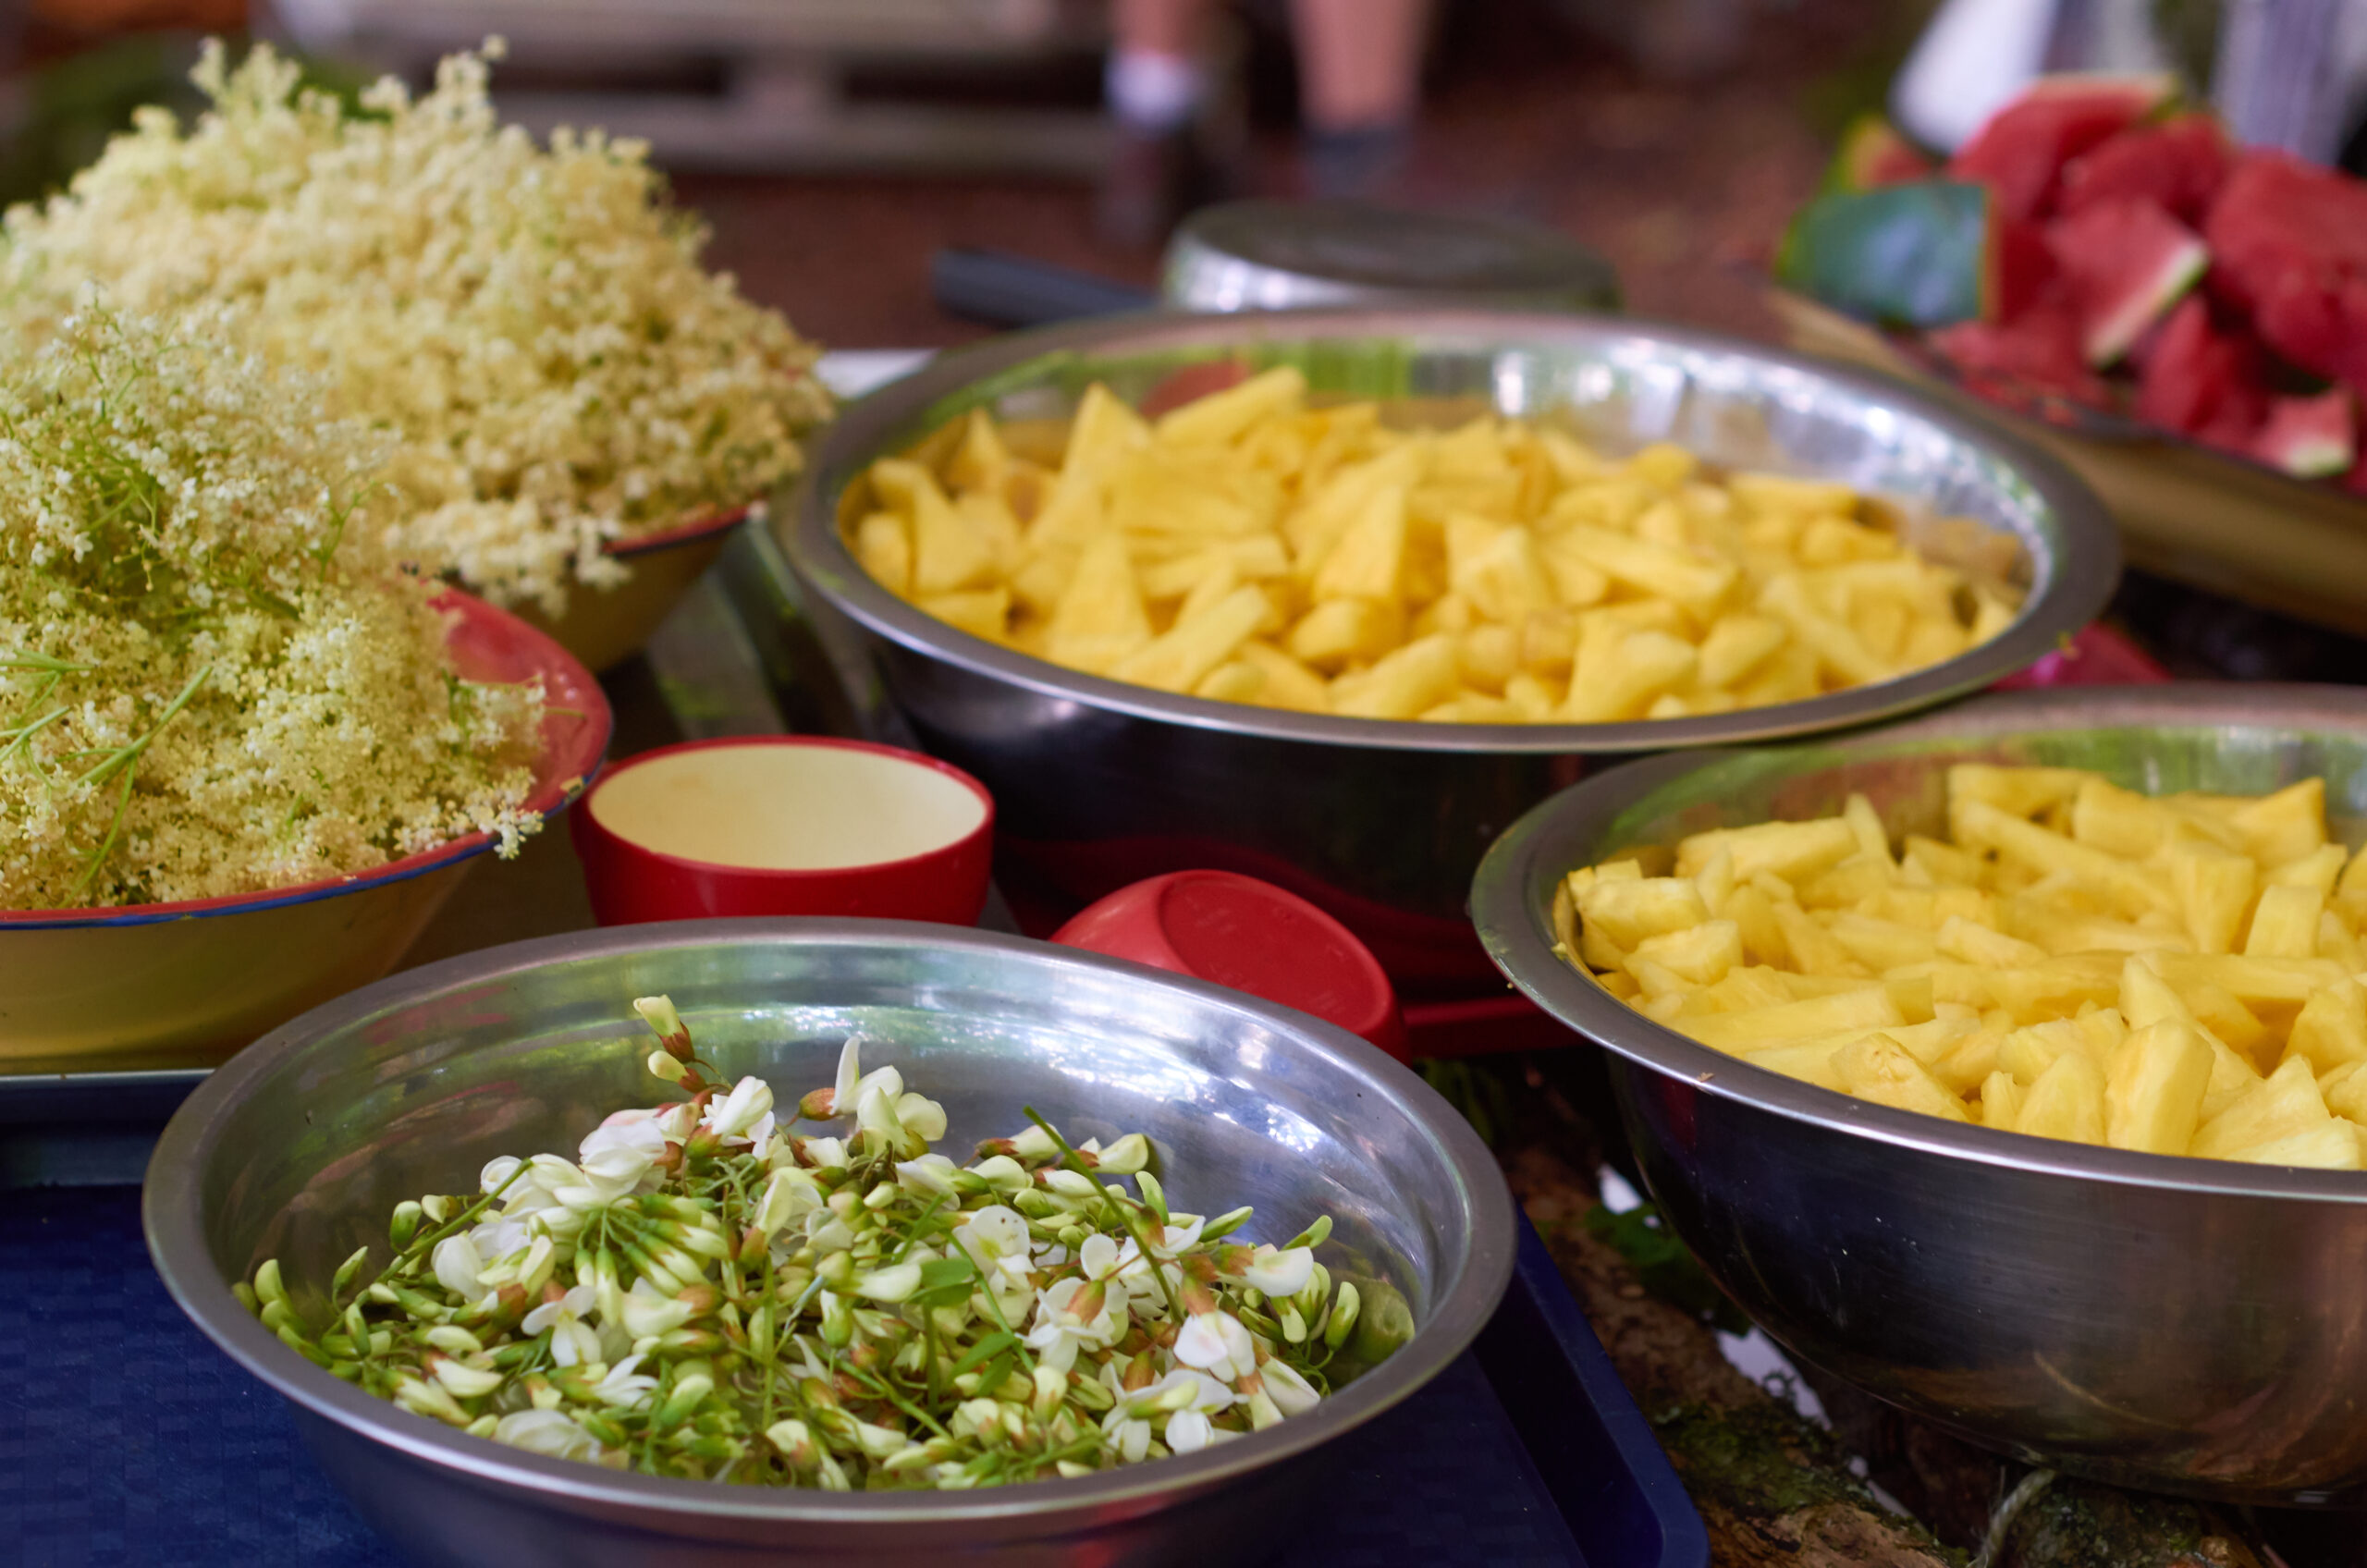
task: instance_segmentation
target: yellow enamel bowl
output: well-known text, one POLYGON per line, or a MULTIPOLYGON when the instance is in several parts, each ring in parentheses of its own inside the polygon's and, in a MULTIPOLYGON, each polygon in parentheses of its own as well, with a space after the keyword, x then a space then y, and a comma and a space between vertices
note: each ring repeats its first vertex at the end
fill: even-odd
MULTIPOLYGON (((327 1000, 386 975, 492 841, 478 832, 358 875, 227 898, 97 910, 0 911, 0 1072, 90 1071, 212 1066, 274 1027, 327 1000)), ((548 817, 564 809, 587 785, 606 750, 612 721, 607 699, 581 662, 521 619, 460 593, 447 592, 438 604, 456 613, 447 639, 456 670, 467 679, 505 683, 541 678, 550 705, 528 806, 548 817)))
POLYGON ((637 653, 722 551, 732 533, 754 508, 744 506, 653 534, 611 543, 602 553, 629 566, 631 577, 609 590, 572 584, 565 612, 554 619, 528 605, 516 612, 522 621, 547 635, 590 671, 602 674, 637 653))

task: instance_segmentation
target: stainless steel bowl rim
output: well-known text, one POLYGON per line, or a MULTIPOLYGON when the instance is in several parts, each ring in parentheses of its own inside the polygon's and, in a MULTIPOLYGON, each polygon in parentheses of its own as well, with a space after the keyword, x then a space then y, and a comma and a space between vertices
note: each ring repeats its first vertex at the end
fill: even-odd
MULTIPOLYGON (((1484 948, 1504 975, 1548 1012, 1623 1058, 1711 1095, 1748 1103, 1786 1118, 1940 1156, 2115 1184, 2367 1206, 2367 1173, 2291 1169, 2102 1148, 1959 1123, 1864 1101, 1761 1068, 1679 1034, 1625 1005, 1555 955, 1549 913, 1533 900, 1536 841, 1570 818, 1606 828, 1657 791, 1697 771, 1749 754, 1736 748, 1671 754, 1632 762, 1559 792, 1515 821, 1488 851, 1475 878, 1470 909, 1484 948)), ((1863 739, 1874 742, 1919 737, 2120 727, 2291 729, 2312 709, 2342 711, 2350 726, 2367 730, 2367 691, 2312 685, 2220 685, 2176 682, 2140 687, 2064 689, 1992 694, 1863 739)))
POLYGON ((1435 753, 1625 753, 1758 741, 1841 729, 1895 717, 1977 691, 2054 651, 2063 631, 2087 624, 2107 602, 2120 567, 2116 531, 2092 493, 2053 456, 2003 426, 1930 398, 1899 380, 1743 341, 1636 318, 1393 304, 1221 314, 1147 312, 1030 330, 946 353, 843 409, 801 488, 796 521, 784 543, 793 564, 859 623, 902 646, 1039 694, 1170 723, 1294 741, 1435 753), (839 492, 877 452, 928 434, 923 422, 942 400, 1033 364, 1073 353, 1187 351, 1330 337, 1412 337, 1511 344, 1612 331, 1700 354, 1739 356, 1815 377, 1897 409, 2009 461, 2063 521, 2065 553, 2030 594, 2016 619, 1999 637, 1931 668, 1801 702, 1719 715, 1601 724, 1445 724, 1298 714, 1168 692, 1076 672, 962 631, 896 597, 859 566, 840 535, 839 492))
POLYGON ((1120 960, 988 932, 914 922, 788 918, 693 921, 602 929, 513 943, 424 965, 354 991, 273 1031, 215 1072, 190 1097, 159 1139, 143 1192, 141 1219, 153 1261, 175 1302, 214 1342, 267 1386, 321 1417, 415 1459, 487 1486, 512 1485, 546 1497, 645 1508, 686 1518, 734 1518, 821 1525, 988 1522, 1060 1510, 1111 1508, 1215 1486, 1313 1448, 1371 1419, 1417 1391, 1463 1353, 1493 1312, 1509 1281, 1516 1236, 1511 1199, 1486 1145, 1443 1098, 1373 1047, 1324 1021, 1241 993, 1120 960), (157 1176, 202 1170, 216 1115, 314 1036, 460 980, 483 981, 550 961, 721 944, 780 943, 906 945, 1022 953, 1036 960, 1118 973, 1151 986, 1175 988, 1319 1041, 1378 1091, 1395 1100, 1435 1141, 1474 1197, 1466 1267, 1411 1339, 1385 1362, 1301 1416, 1214 1448, 1073 1480, 1054 1479, 965 1492, 834 1493, 662 1478, 540 1456, 470 1436, 368 1395, 293 1354, 237 1303, 208 1253, 194 1181, 169 1192, 157 1176))

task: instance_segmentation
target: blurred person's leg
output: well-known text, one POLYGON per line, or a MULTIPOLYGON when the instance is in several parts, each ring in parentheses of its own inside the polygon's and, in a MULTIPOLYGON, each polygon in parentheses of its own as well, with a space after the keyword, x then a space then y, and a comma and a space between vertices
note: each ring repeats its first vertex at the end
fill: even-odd
POLYGON ((1105 235, 1120 242, 1141 245, 1159 240, 1185 209, 1204 195, 1210 177, 1197 134, 1199 118, 1218 87, 1212 58, 1212 13, 1222 0, 1112 0, 1112 42, 1106 72, 1106 100, 1119 134, 1115 156, 1102 190, 1098 217, 1105 235))
POLYGON ((1308 179, 1318 196, 1369 196, 1388 187, 1404 161, 1417 111, 1422 57, 1428 36, 1429 0, 1293 0, 1293 18, 1299 69, 1308 179))

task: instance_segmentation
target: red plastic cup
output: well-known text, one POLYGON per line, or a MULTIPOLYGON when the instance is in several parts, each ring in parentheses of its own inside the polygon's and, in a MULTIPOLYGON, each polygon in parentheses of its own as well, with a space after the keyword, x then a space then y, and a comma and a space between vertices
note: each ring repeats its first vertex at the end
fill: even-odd
POLYGON ((596 920, 603 925, 717 916, 856 916, 975 925, 984 906, 990 871, 994 808, 988 791, 964 772, 925 755, 866 742, 816 737, 760 737, 690 742, 649 751, 607 769, 569 819, 596 920))
POLYGON ((1355 1034, 1401 1061, 1408 1060, 1404 1016, 1389 977, 1368 949, 1334 918, 1308 901, 1264 881, 1220 870, 1175 872, 1132 884, 1090 905, 1053 934, 1051 940, 1226 986, 1314 1015, 1355 1034))

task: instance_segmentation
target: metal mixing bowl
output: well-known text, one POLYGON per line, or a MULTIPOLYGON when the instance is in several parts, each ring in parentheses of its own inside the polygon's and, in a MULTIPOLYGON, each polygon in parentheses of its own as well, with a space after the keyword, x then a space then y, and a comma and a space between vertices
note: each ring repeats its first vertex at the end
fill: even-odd
POLYGON ((361 1513, 416 1562, 434 1564, 864 1563, 1194 1562, 1303 1511, 1325 1442, 1404 1399, 1463 1352, 1505 1290, 1515 1241, 1511 1199, 1486 1149, 1458 1115, 1410 1072, 1343 1031, 1251 997, 1071 949, 938 925, 863 921, 752 920, 628 927, 515 944, 409 972, 309 1013, 241 1053, 198 1089, 166 1131, 149 1170, 144 1203, 150 1250, 174 1298, 223 1349, 290 1402, 312 1450, 361 1513), (421 1192, 467 1190, 490 1157, 572 1147, 610 1109, 656 1099, 631 998, 670 993, 708 1058, 730 1072, 764 1074, 784 1099, 829 1082, 842 1039, 859 1030, 872 1044, 865 1065, 892 1064, 948 1109, 950 1151, 1021 1128, 1031 1103, 1073 1137, 1147 1132, 1178 1207, 1212 1212, 1250 1202, 1258 1240, 1281 1241, 1322 1210, 1337 1221, 1324 1261, 1392 1280, 1406 1295, 1419 1329, 1396 1354, 1303 1416, 1211 1451, 1089 1477, 964 1493, 826 1494, 659 1479, 535 1456, 468 1437, 367 1396, 298 1358, 240 1308, 227 1285, 278 1256, 301 1304, 360 1243, 381 1251, 391 1206, 421 1192))
POLYGON ((890 696, 926 748, 981 778, 999 801, 999 876, 1019 899, 1037 889, 1073 907, 1149 874, 1208 865, 1279 881, 1327 909, 1366 939, 1400 980, 1492 978, 1462 913, 1470 877, 1488 844, 1519 812, 1602 764, 1640 753, 1832 731, 1911 712, 1973 692, 2030 663, 2102 608, 2118 572, 2113 528, 2088 492, 2053 459, 1982 419, 1951 410, 1892 381, 1718 337, 1617 318, 1398 306, 1254 315, 1119 317, 1017 335, 943 357, 846 410, 818 458, 785 546, 816 610, 852 620, 890 696), (1095 380, 1137 402, 1180 368, 1224 361, 1298 364, 1318 392, 1388 399, 1432 423, 1488 411, 1555 422, 1613 451, 1674 439, 1719 465, 1838 477, 1893 501, 1903 531, 1925 549, 1984 575, 2001 572, 2027 594, 2019 618, 2002 637, 1933 668, 1812 701, 1712 717, 1587 726, 1459 726, 1310 716, 1181 696, 1076 673, 960 632, 896 597, 862 570, 841 539, 841 512, 861 506, 863 471, 977 407, 1012 420, 1064 416, 1095 380))
POLYGON ((1943 828, 1945 766, 1963 760, 2091 767, 2137 790, 2263 792, 2316 774, 2327 780, 2330 829, 2354 846, 2367 839, 2367 692, 2339 688, 2168 686, 1992 696, 1906 726, 1814 746, 1651 758, 1564 792, 1521 819, 1489 853, 1472 893, 1473 914, 1491 957, 1531 998, 1608 1050, 1613 1084, 1645 1181, 1676 1231, 1724 1288, 1788 1350, 1869 1391, 1981 1444, 2120 1484, 2261 1502, 2367 1504, 2367 1176, 2120 1152, 1956 1124, 1858 1100, 1748 1065, 1636 1014, 1556 957, 1549 911, 1555 881, 1573 868, 1715 827, 1836 813, 1853 790, 1868 795, 1895 833, 1943 828))

